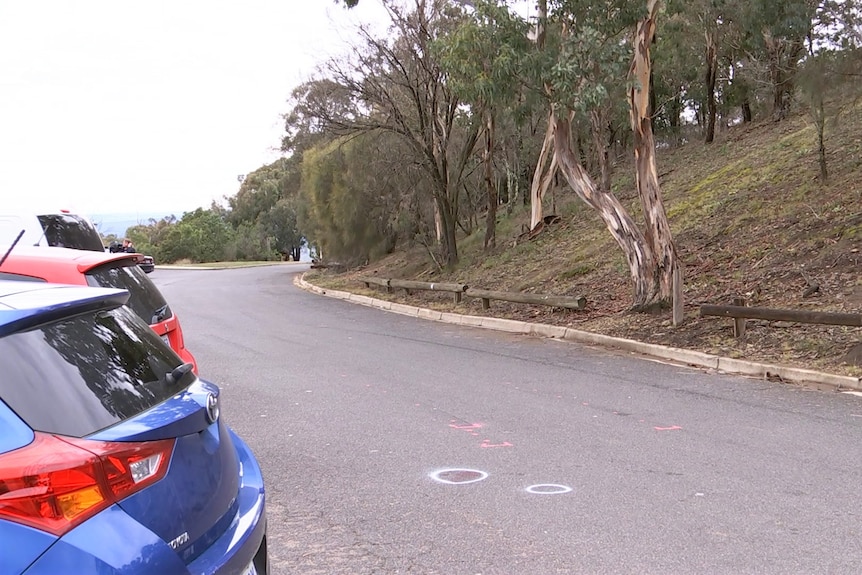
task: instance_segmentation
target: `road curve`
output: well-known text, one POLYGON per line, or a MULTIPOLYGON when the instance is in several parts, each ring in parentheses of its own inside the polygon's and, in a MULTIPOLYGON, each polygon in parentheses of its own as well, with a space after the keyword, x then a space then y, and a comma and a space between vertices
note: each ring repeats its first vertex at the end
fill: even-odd
POLYGON ((267 480, 270 548, 275 573, 332 574, 399 573, 443 574, 668 573, 862 573, 862 524, 853 489, 862 473, 862 404, 859 397, 769 382, 709 374, 573 344, 424 321, 307 293, 293 286, 293 276, 304 266, 282 266, 211 271, 158 269, 151 275, 180 317, 188 346, 196 355, 202 376, 222 385, 224 417, 255 449, 267 480))

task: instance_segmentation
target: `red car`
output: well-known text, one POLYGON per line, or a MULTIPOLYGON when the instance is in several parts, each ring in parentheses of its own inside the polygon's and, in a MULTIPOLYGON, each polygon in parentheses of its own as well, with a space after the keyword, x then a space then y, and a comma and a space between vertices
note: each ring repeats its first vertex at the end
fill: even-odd
POLYGON ((54 283, 125 289, 131 294, 127 306, 151 326, 154 331, 179 354, 183 361, 194 365, 193 370, 197 374, 197 364, 191 353, 186 349, 179 320, 158 289, 138 265, 139 253, 110 253, 53 247, 37 247, 17 245, 10 252, 8 247, 0 247, 0 279, 39 281, 54 283))

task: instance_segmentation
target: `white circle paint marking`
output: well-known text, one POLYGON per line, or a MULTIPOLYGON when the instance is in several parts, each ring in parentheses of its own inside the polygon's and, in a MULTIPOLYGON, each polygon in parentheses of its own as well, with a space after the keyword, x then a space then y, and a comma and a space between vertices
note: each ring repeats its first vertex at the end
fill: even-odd
POLYGON ((459 468, 445 469, 433 472, 429 474, 431 478, 438 482, 450 485, 460 485, 473 483, 481 481, 488 477, 488 473, 483 471, 459 468))
POLYGON ((554 484, 538 484, 527 487, 526 489, 527 493, 544 495, 545 494, 562 494, 571 492, 572 488, 566 485, 554 484))

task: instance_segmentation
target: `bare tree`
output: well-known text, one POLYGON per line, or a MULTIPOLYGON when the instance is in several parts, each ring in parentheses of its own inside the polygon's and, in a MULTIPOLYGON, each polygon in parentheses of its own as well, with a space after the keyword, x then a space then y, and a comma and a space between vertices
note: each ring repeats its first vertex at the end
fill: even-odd
POLYGON ((330 61, 325 69, 328 79, 351 102, 352 110, 331 113, 326 106, 316 106, 317 119, 329 130, 339 134, 378 131, 393 133, 404 139, 414 151, 417 159, 432 184, 430 188, 438 225, 438 234, 445 264, 451 267, 458 261, 456 234, 459 201, 468 162, 476 147, 481 121, 459 110, 460 101, 447 84, 446 75, 439 64, 432 44, 442 28, 451 24, 452 13, 447 11, 447 2, 440 0, 415 0, 411 10, 405 12, 391 0, 384 0, 392 21, 391 38, 377 38, 365 28, 359 29, 363 46, 357 46, 353 57, 347 61, 330 61))

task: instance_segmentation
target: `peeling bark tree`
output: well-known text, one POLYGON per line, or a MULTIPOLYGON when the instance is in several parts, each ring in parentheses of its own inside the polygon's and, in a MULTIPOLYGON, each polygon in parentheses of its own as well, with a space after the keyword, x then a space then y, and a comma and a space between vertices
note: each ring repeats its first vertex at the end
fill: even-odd
MULTIPOLYGON (((655 143, 651 123, 649 96, 651 66, 650 45, 654 40, 658 0, 647 0, 647 15, 637 23, 634 41, 634 53, 629 71, 632 87, 628 95, 635 150, 636 184, 646 219, 645 233, 639 229, 625 208, 610 191, 601 189, 585 170, 573 148, 571 122, 574 113, 552 107, 548 130, 533 183, 534 190, 541 189, 542 178, 537 176, 543 172, 550 150, 546 146, 553 136, 553 159, 550 171, 543 174, 550 180, 557 165, 571 187, 582 200, 597 211, 611 234, 624 253, 634 285, 633 310, 642 311, 658 306, 667 306, 672 300, 673 275, 678 266, 677 256, 661 195, 655 160, 655 143)), ((541 200, 541 195, 534 194, 533 199, 541 200)), ((534 218, 536 213, 536 201, 533 212, 534 218)))
MULTIPOLYGON (((553 151, 554 145, 554 114, 552 110, 549 116, 546 134, 543 143, 532 182, 530 199, 531 205, 531 218, 530 229, 534 230, 539 223, 543 221, 543 198, 555 176, 558 167, 556 155, 553 151), (550 156, 550 164, 546 172, 545 168, 547 165, 550 156)), ((546 37, 546 29, 548 14, 547 0, 538 0, 537 5, 538 10, 537 21, 536 40, 537 50, 543 51, 546 37)), ((546 84, 545 88, 546 92, 550 92, 550 88, 546 84)))
POLYGON ((571 146, 571 124, 569 118, 553 118, 556 157, 559 163, 560 171, 579 198, 597 211, 612 235, 624 252, 634 285, 633 309, 642 309, 652 302, 655 296, 655 282, 647 271, 654 268, 652 258, 643 235, 625 208, 612 193, 602 191, 579 162, 576 154, 571 146))
POLYGON ((645 235, 653 258, 655 279, 658 285, 658 303, 669 303, 672 296, 673 273, 678 266, 677 255, 661 194, 655 159, 655 143, 651 123, 651 112, 649 104, 649 87, 651 68, 650 46, 654 39, 658 4, 658 0, 648 0, 648 15, 638 24, 634 46, 634 54, 630 75, 633 81, 629 94, 629 99, 635 151, 636 183, 646 221, 645 235))
POLYGON ((530 229, 532 230, 543 221, 543 198, 553 180, 558 168, 558 159, 555 151, 554 136, 554 116, 552 112, 549 116, 547 129, 531 185, 530 199, 531 203, 531 218, 530 229))

